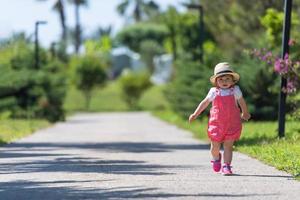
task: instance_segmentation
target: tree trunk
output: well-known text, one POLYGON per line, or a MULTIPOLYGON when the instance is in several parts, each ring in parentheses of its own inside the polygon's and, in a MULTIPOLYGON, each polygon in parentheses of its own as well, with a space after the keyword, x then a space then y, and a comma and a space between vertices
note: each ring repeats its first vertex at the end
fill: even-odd
POLYGON ((81 41, 81 31, 79 17, 79 4, 75 4, 75 15, 76 19, 75 34, 75 53, 78 54, 79 52, 81 41))
POLYGON ((88 111, 89 111, 90 104, 91 98, 92 95, 90 94, 92 94, 91 91, 84 91, 85 99, 85 110, 88 111))

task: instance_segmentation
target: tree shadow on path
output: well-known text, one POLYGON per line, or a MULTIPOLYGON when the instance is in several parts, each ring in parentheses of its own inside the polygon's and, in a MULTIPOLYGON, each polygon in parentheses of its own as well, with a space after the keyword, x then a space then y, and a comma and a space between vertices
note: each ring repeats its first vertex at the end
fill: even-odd
MULTIPOLYGON (((80 189, 77 187, 71 186, 67 187, 67 186, 60 187, 59 184, 76 184, 81 182, 67 181, 49 181, 45 182, 23 181, 14 181, 12 182, 0 183, 0 187, 1 189, 0 193, 2 198, 6 200, 13 200, 17 199, 28 200, 53 200, 70 199, 74 200, 91 199, 108 199, 106 200, 115 199, 144 199, 165 198, 163 199, 172 198, 190 198, 197 199, 200 197, 233 197, 231 198, 240 197, 266 196, 277 195, 275 194, 253 194, 255 193, 241 194, 203 193, 190 194, 171 192, 161 192, 158 188, 148 187, 150 188, 140 187, 117 187, 103 188, 105 187, 97 188, 84 188, 80 189)), ((101 185, 101 182, 108 181, 110 180, 98 181, 94 180, 96 184, 101 185)), ((83 183, 89 181, 80 181, 83 183)))
POLYGON ((6 149, 15 148, 16 150, 23 151, 24 149, 29 150, 41 148, 53 149, 60 148, 66 149, 70 148, 75 149, 87 149, 103 151, 110 152, 127 152, 134 153, 165 152, 169 152, 177 150, 207 150, 210 148, 209 144, 171 144, 156 142, 120 142, 90 143, 65 143, 61 142, 53 143, 42 142, 40 143, 14 143, 6 146, 6 149))
POLYGON ((0 166, 0 174, 28 173, 37 172, 68 172, 91 173, 121 174, 134 175, 162 175, 169 174, 167 169, 182 168, 192 167, 191 166, 177 165, 173 165, 153 164, 138 160, 118 159, 102 159, 98 157, 87 157, 73 154, 67 155, 65 150, 86 150, 90 150, 98 152, 96 155, 105 155, 105 153, 154 153, 169 152, 179 150, 196 150, 207 149, 209 145, 195 144, 174 144, 135 142, 110 142, 108 143, 16 143, 8 145, 0 151, 0 159, 11 159, 15 158, 15 162, 3 162, 0 166), (62 154, 57 154, 60 150, 62 150, 62 154))

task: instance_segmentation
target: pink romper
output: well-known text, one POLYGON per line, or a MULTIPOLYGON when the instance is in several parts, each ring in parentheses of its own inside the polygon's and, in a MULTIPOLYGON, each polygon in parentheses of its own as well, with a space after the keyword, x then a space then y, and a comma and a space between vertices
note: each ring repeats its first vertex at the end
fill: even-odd
POLYGON ((216 92, 216 96, 212 103, 212 107, 210 111, 210 116, 208 124, 208 137, 213 141, 218 142, 222 142, 225 140, 237 140, 240 138, 242 127, 241 123, 240 110, 236 104, 236 101, 234 95, 234 89, 230 87, 230 95, 226 96, 220 96, 220 91, 217 87, 216 92))

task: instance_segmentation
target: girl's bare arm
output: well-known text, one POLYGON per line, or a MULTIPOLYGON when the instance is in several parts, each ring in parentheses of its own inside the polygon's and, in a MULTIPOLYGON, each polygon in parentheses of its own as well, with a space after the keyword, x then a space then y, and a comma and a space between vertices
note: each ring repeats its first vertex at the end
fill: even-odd
POLYGON ((189 122, 191 122, 195 119, 207 108, 210 103, 209 99, 208 98, 204 98, 206 99, 202 100, 196 109, 193 114, 191 114, 189 118, 189 122))
POLYGON ((250 119, 251 115, 249 114, 247 106, 245 101, 243 97, 242 96, 239 100, 238 98, 238 102, 241 108, 242 112, 242 119, 246 120, 250 119))

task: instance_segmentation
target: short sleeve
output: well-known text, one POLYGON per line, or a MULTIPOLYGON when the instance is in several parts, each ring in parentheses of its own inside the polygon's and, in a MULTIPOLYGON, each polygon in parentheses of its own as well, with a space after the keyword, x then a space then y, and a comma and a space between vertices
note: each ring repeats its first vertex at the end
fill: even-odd
POLYGON ((214 100, 216 96, 216 88, 214 87, 210 89, 206 97, 206 99, 207 97, 210 102, 214 100))
POLYGON ((243 96, 239 86, 235 85, 234 88, 234 95, 236 100, 240 99, 242 96, 243 96))

